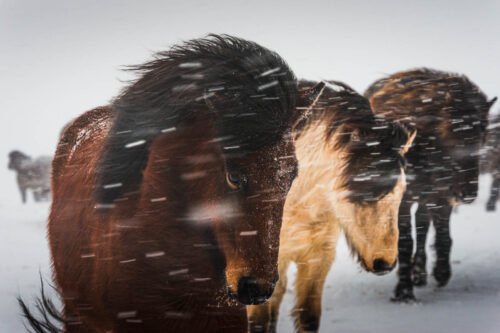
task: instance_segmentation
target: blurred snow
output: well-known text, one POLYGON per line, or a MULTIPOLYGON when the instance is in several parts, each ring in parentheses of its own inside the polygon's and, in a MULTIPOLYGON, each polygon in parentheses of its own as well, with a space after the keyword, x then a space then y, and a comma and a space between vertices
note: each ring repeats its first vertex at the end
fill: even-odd
MULTIPOLYGON (((0 185, 0 332, 23 332, 15 297, 21 294, 27 299, 38 292, 40 270, 45 278, 50 277, 48 252, 45 236, 45 220, 48 204, 21 204, 14 173, 7 170, 7 153, 15 148, 33 156, 53 154, 59 133, 66 123, 84 111, 109 102, 132 75, 120 71, 123 65, 140 63, 150 58, 153 51, 165 49, 174 43, 210 33, 228 33, 253 40, 280 53, 294 70, 298 77, 344 81, 361 92, 376 79, 399 70, 422 66, 465 73, 491 97, 499 94, 500 67, 498 63, 500 27, 500 2, 496 0, 461 1, 456 0, 403 2, 395 0, 372 1, 290 0, 280 2, 231 0, 205 1, 201 0, 137 1, 132 0, 82 1, 46 0, 0 0, 0 185)), ((422 303, 415 305, 396 305, 388 301, 396 281, 395 273, 385 277, 376 277, 362 272, 348 256, 344 243, 339 248, 338 259, 329 278, 325 292, 322 331, 349 332, 497 332, 500 322, 500 268, 498 264, 500 225, 499 214, 484 213, 487 177, 482 177, 480 198, 472 206, 463 206, 452 216, 454 275, 449 286, 442 290, 435 290, 433 284, 416 292, 422 303)), ((291 297, 288 293, 280 324, 281 332, 291 332, 291 324, 286 314, 291 306, 291 297)))
MULTIPOLYGON (((396 272, 380 277, 364 272, 350 257, 346 244, 343 240, 339 243, 337 258, 327 280, 323 298, 322 332, 351 333, 422 333, 454 332, 459 333, 497 333, 500 326, 500 267, 497 260, 500 256, 500 212, 486 213, 484 209, 489 189, 490 176, 482 176, 480 183, 481 188, 479 197, 474 204, 460 207, 452 216, 451 226, 454 243, 452 250, 453 276, 448 286, 438 290, 430 276, 428 287, 416 290, 416 295, 421 302, 417 304, 393 304, 389 300, 396 282, 396 272)), ((24 206, 20 203, 1 204, 0 209, 0 252, 2 256, 0 263, 0 332, 24 332, 16 297, 22 295, 28 302, 39 293, 39 271, 45 279, 50 279, 49 256, 46 238, 46 221, 49 205, 31 203, 24 206)), ((294 273, 293 269, 289 271, 290 285, 282 306, 279 326, 280 332, 292 332, 292 322, 289 314, 293 305, 292 284, 294 273)), ((428 272, 432 271, 433 255, 428 249, 428 272)), ((430 234, 429 248, 433 242, 434 235, 430 234)))

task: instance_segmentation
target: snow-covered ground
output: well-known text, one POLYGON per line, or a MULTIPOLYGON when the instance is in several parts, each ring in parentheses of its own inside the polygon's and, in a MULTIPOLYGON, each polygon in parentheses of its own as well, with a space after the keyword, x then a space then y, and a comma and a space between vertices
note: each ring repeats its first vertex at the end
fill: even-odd
MULTIPOLYGON (((500 225, 499 213, 485 213, 484 208, 490 181, 489 175, 481 178, 481 191, 478 200, 472 205, 462 206, 452 215, 453 257, 453 276, 448 286, 438 290, 431 278, 428 286, 415 291, 420 303, 404 305, 391 303, 389 299, 396 282, 395 273, 380 277, 363 272, 351 258, 344 242, 339 245, 337 260, 328 278, 323 300, 324 310, 321 325, 321 332, 354 333, 385 333, 440 332, 495 333, 500 332, 500 225)), ((2 256, 0 263, 0 333, 12 333, 24 331, 16 296, 22 295, 26 300, 39 293, 39 271, 46 278, 50 277, 49 259, 45 228, 49 204, 30 204, 24 205, 14 203, 0 205, 0 252, 2 256)), ((293 332, 293 327, 289 313, 292 307, 293 297, 290 286, 282 307, 279 326, 280 332, 293 332)), ((429 272, 432 264, 432 258, 429 262, 429 272)), ((289 276, 293 281, 293 269, 289 276)), ((16 189, 11 188, 14 195, 16 189)))

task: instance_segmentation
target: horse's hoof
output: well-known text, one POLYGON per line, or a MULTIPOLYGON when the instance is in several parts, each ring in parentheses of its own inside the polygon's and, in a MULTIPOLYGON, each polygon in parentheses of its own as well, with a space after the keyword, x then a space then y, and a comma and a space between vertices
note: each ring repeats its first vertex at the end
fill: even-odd
POLYGON ((438 265, 434 268, 433 275, 438 287, 442 287, 446 286, 449 281, 451 277, 451 268, 449 264, 449 263, 446 264, 438 265))
POLYGON ((414 295, 412 286, 402 285, 398 285, 396 288, 394 295, 391 299, 392 302, 399 303, 412 303, 417 301, 415 296, 414 295))
POLYGON ((311 315, 301 315, 300 319, 301 323, 302 332, 313 333, 314 333, 318 332, 319 328, 319 319, 317 316, 313 315, 309 314, 311 315))
POLYGON ((493 212, 496 211, 496 203, 494 202, 488 202, 486 206, 486 210, 489 212, 493 212))
POLYGON ((413 272, 412 277, 412 281, 414 286, 418 287, 422 287, 427 285, 427 274, 425 271, 423 271, 418 272, 413 272))
POLYGON ((417 301, 416 297, 412 294, 410 295, 402 295, 396 296, 396 295, 391 298, 390 301, 394 303, 413 303, 417 302, 417 301))

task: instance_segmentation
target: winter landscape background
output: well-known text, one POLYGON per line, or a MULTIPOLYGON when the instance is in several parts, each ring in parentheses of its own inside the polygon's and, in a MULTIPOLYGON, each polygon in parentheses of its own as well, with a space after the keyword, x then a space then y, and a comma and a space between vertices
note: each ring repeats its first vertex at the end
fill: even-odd
MULTIPOLYGON (((141 63, 149 58, 154 51, 165 49, 177 42, 211 33, 227 33, 253 40, 280 53, 300 78, 341 80, 361 92, 373 81, 383 75, 414 67, 424 66, 465 73, 491 97, 500 94, 500 42, 500 2, 493 0, 470 1, 454 0, 406 2, 396 1, 238 1, 152 1, 110 0, 106 1, 0 0, 0 332, 23 332, 23 326, 16 300, 19 294, 28 299, 38 292, 40 271, 45 278, 50 278, 49 256, 44 232, 49 204, 21 204, 13 172, 7 170, 7 153, 13 149, 19 149, 31 155, 52 154, 62 127, 73 118, 86 110, 109 102, 131 76, 121 71, 122 65, 141 63)), ((474 204, 460 207, 452 216, 453 258, 454 277, 446 288, 437 291, 432 280, 428 286, 416 291, 421 303, 409 305, 391 304, 389 299, 396 282, 395 272, 380 278, 363 272, 350 257, 344 243, 340 244, 336 262, 329 276, 324 295, 324 312, 321 326, 323 332, 457 332, 494 333, 500 331, 500 241, 500 213, 486 213, 484 209, 490 178, 484 175, 480 182, 480 195, 474 204)), ((292 324, 287 314, 291 308, 292 295, 288 292, 280 321, 280 332, 292 332, 292 324)), ((500 103, 492 109, 498 113, 500 103)))

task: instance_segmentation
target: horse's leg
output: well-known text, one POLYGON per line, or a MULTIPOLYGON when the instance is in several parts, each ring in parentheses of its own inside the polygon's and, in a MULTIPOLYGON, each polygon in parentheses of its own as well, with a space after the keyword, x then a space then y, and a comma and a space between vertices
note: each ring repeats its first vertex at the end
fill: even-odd
POLYGON ((33 193, 33 197, 35 202, 39 202, 41 201, 40 199, 41 197, 40 190, 36 189, 38 190, 34 190, 33 193))
POLYGON ((415 286, 422 286, 426 285, 427 281, 426 262, 426 240, 429 228, 430 222, 430 217, 427 209, 424 202, 420 202, 418 208, 416 212, 416 252, 414 256, 412 271, 412 281, 415 286))
POLYGON ((295 324, 297 332, 317 332, 319 328, 321 313, 321 309, 322 293, 325 280, 335 257, 335 253, 334 242, 325 242, 324 246, 315 246, 315 250, 308 251, 307 255, 301 257, 297 265, 298 270, 296 280, 296 301, 293 313, 295 320, 295 324))
POLYGON ((450 254, 452 242, 449 225, 452 208, 446 200, 442 200, 439 204, 440 208, 431 210, 432 220, 435 227, 436 233, 435 246, 436 250, 437 260, 433 271, 433 275, 440 287, 445 286, 448 282, 451 276, 450 254))
POLYGON ((490 196, 487 203, 486 208, 487 211, 495 211, 496 209, 496 204, 498 200, 499 196, 500 188, 500 172, 498 175, 494 175, 494 178, 492 183, 490 192, 490 196))
POLYGON ((394 293, 392 301, 401 302, 406 302, 415 300, 411 275, 412 267, 413 241, 412 237, 411 212, 412 201, 405 195, 401 203, 399 210, 398 223, 399 229, 398 252, 398 274, 399 280, 394 293))
POLYGON ((27 191, 25 187, 19 186, 19 188, 21 195, 23 205, 25 202, 26 204, 27 196, 27 191))
POLYGON ((280 306, 287 288, 287 273, 290 261, 289 259, 283 261, 283 263, 279 263, 279 271, 280 277, 275 290, 272 297, 269 301, 269 314, 270 318, 269 325, 269 333, 274 333, 277 331, 277 327, 279 316, 279 312, 280 306))
POLYGON ((43 191, 43 200, 45 201, 49 201, 50 199, 50 188, 45 188, 43 191))

